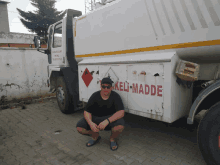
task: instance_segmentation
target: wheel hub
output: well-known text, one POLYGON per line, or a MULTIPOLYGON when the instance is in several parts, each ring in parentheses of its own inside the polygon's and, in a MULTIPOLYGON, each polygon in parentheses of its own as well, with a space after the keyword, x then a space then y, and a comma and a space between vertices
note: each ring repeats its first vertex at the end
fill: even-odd
POLYGON ((57 88, 57 97, 60 103, 63 104, 64 104, 64 92, 62 87, 61 86, 57 88))

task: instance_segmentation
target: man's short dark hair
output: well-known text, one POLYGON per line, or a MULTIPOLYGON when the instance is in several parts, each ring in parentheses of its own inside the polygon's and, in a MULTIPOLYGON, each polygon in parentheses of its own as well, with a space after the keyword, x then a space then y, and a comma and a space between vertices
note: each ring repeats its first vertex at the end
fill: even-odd
POLYGON ((108 77, 106 77, 102 79, 101 84, 110 84, 112 86, 113 81, 108 77))

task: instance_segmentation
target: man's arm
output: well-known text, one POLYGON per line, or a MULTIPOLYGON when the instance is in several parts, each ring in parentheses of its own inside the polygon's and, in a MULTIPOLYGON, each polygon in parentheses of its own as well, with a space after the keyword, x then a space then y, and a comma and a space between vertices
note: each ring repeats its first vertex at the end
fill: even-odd
POLYGON ((91 113, 87 112, 88 111, 84 111, 84 117, 88 124, 91 125, 92 121, 92 117, 91 113))
POLYGON ((121 98, 119 94, 116 94, 114 98, 115 98, 115 102, 114 105, 115 103, 115 108, 117 112, 115 113, 110 117, 109 118, 110 123, 111 123, 119 119, 123 118, 125 113, 124 108, 124 106, 121 98))
POLYGON ((92 116, 94 103, 94 100, 96 92, 92 94, 89 99, 86 105, 84 112, 84 117, 88 124, 90 125, 92 122, 93 124, 92 120, 92 116))
POLYGON ((115 121, 124 117, 125 111, 124 110, 120 110, 118 111, 112 115, 112 116, 108 118, 110 122, 111 123, 115 121))
POLYGON ((100 130, 104 130, 105 128, 109 123, 110 122, 111 123, 123 117, 124 117, 124 112, 126 111, 122 110, 120 110, 118 111, 112 115, 112 116, 108 118, 108 121, 107 119, 100 123, 98 127, 100 130))

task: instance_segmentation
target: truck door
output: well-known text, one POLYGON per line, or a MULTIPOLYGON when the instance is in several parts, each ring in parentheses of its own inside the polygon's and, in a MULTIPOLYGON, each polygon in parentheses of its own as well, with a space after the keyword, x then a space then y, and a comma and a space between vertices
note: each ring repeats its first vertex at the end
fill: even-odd
POLYGON ((64 59, 63 40, 63 22, 61 21, 57 23, 54 26, 53 40, 51 49, 52 65, 64 65, 65 63, 64 59))
POLYGON ((140 64, 128 65, 128 80, 130 88, 130 90, 128 96, 128 108, 131 113, 137 114, 138 111, 150 114, 159 116, 163 116, 163 99, 164 95, 163 90, 163 79, 164 69, 163 64, 148 63, 146 64, 140 64))

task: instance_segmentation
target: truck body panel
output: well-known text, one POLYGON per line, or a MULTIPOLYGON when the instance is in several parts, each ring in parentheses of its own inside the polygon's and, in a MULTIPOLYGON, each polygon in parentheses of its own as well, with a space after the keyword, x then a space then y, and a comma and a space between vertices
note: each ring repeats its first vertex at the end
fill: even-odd
POLYGON ((134 52, 159 50, 174 49, 179 56, 183 57, 189 55, 188 57, 207 56, 212 54, 219 55, 219 40, 220 36, 219 32, 220 28, 219 13, 220 6, 218 2, 214 0, 207 2, 196 0, 192 2, 185 2, 178 0, 173 1, 169 0, 165 3, 161 1, 160 2, 155 2, 151 0, 139 0, 135 1, 129 0, 118 0, 106 6, 98 8, 98 9, 90 13, 77 18, 75 24, 76 37, 74 38, 75 42, 75 49, 76 57, 84 57, 101 55, 120 54, 124 54, 116 51, 127 51, 134 52), (204 53, 202 46, 208 46, 209 48, 204 53), (195 48, 192 52, 190 48, 195 48), (185 48, 181 50, 178 48, 185 48))
MULTIPOLYGON (((220 5, 214 0, 210 0, 211 4, 196 0, 193 2, 183 2, 179 0, 174 1, 168 0, 167 3, 148 0, 129 1, 119 0, 107 5, 99 8, 87 14, 73 18, 72 23, 75 56, 76 60, 80 65, 78 69, 79 79, 79 90, 80 100, 87 102, 93 92, 100 89, 100 81, 107 72, 107 70, 111 71, 116 83, 124 87, 130 83, 135 84, 129 92, 117 91, 124 100, 125 108, 131 113, 152 118, 170 123, 188 114, 192 103, 192 88, 187 90, 176 82, 177 77, 175 71, 179 59, 194 62, 200 65, 200 72, 198 80, 209 80, 213 79, 218 68, 220 57, 220 35, 219 12, 215 10, 220 7, 220 5), (150 83, 149 88, 155 89, 150 85, 159 85, 158 90, 162 90, 162 96, 166 94, 171 97, 152 98, 148 96, 142 96, 136 93, 132 93, 132 89, 145 87, 146 83, 150 83), (88 81, 88 87, 82 79, 83 73, 84 75, 87 67, 89 73, 94 71, 88 81), (153 75, 155 71, 159 72, 159 76, 155 76, 148 74, 151 69, 153 75), (134 68, 140 72, 136 78, 133 74, 134 68), (209 10, 210 4, 214 11, 209 10), (142 71, 147 75, 140 75, 142 71), (148 101, 148 108, 144 105, 148 101), (113 73, 120 71, 119 75, 113 73), (140 76, 144 77, 142 82, 140 76), (151 101, 154 104, 150 105, 151 101)), ((69 63, 66 56, 66 48, 61 46, 62 50, 63 61, 60 60, 59 64, 54 62, 48 66, 49 78, 52 71, 58 71, 60 67, 69 67, 69 63)), ((62 33, 62 44, 66 45, 66 34, 64 30, 62 33)), ((66 29, 67 18, 62 21, 63 29, 66 29)), ((52 58, 57 54, 55 48, 52 48, 52 58)), ((59 22, 52 27, 54 28, 59 22)), ((137 92, 142 93, 142 91, 137 92)))
POLYGON ((152 53, 144 53, 142 52, 138 54, 123 55, 123 59, 121 55, 114 56, 83 58, 85 59, 78 63, 79 69, 78 68, 79 76, 79 91, 80 101, 87 102, 90 97, 95 91, 100 90, 100 82, 102 78, 109 76, 114 82, 114 89, 121 97, 127 112, 146 117, 170 123, 186 115, 190 111, 192 96, 192 88, 186 90, 183 86, 179 86, 176 82, 175 69, 179 58, 176 52, 166 52, 158 54, 156 52, 152 53), (104 63, 108 62, 108 64, 104 63))

